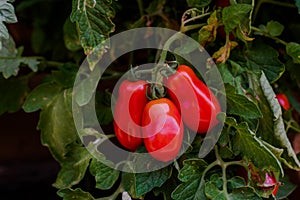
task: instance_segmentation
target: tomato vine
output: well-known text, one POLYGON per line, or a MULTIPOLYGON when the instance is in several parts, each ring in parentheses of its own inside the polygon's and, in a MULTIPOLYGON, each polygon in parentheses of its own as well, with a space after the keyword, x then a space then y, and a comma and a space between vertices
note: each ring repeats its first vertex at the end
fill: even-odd
MULTIPOLYGON (((53 185, 57 190, 57 194, 65 200, 76 199, 98 200, 117 199, 122 195, 129 199, 172 199, 176 200, 197 199, 287 199, 297 186, 289 180, 289 170, 300 171, 299 153, 291 143, 290 136, 300 133, 300 97, 298 93, 300 86, 299 78, 300 74, 299 1, 253 0, 223 0, 181 0, 174 2, 169 0, 133 1, 95 0, 91 1, 81 0, 53 0, 49 1, 37 0, 20 1, 4 0, 0 5, 0 91, 2 95, 0 102, 0 115, 23 109, 27 113, 40 112, 37 128, 41 133, 41 143, 48 148, 53 157, 62 166, 53 185), (142 112, 147 102, 159 104, 167 103, 174 113, 166 113, 164 109, 158 109, 156 119, 165 114, 177 120, 177 126, 183 120, 182 137, 169 160, 170 164, 154 171, 139 173, 132 172, 128 160, 114 163, 118 167, 112 168, 112 157, 100 155, 98 159, 92 156, 89 151, 96 151, 111 142, 121 149, 130 148, 130 152, 155 154, 142 141, 149 140, 151 133, 147 132, 146 136, 136 145, 131 143, 124 131, 114 127, 114 119, 121 118, 130 129, 127 120, 133 113, 142 112), (191 131, 194 128, 188 125, 195 108, 185 111, 179 109, 171 90, 166 87, 168 80, 182 72, 179 66, 189 66, 194 74, 188 74, 196 79, 195 90, 204 91, 207 85, 216 85, 214 77, 216 73, 211 66, 213 60, 223 81, 224 91, 211 87, 211 96, 226 100, 227 110, 218 111, 217 120, 224 123, 224 127, 217 133, 218 137, 212 151, 204 157, 198 154, 203 144, 208 141, 205 137, 208 128, 196 131, 203 133, 192 137, 191 131), (115 55, 118 47, 109 45, 109 38, 125 31, 146 27, 148 31, 143 38, 152 37, 155 26, 177 31, 161 43, 161 49, 154 51, 150 49, 133 51, 119 57, 115 55), (113 91, 118 81, 128 71, 126 85, 135 84, 140 78, 147 85, 132 105, 139 105, 145 100, 139 111, 135 110, 127 116, 120 98, 131 101, 124 89, 115 96, 113 91), (210 62, 202 63, 207 72, 200 74, 181 54, 188 55, 197 50, 206 50, 211 57, 210 62), (109 52, 115 59, 105 71, 98 67, 99 61, 109 52), (75 82, 77 73, 85 59, 86 68, 78 73, 80 78, 92 77, 92 81, 75 82), (280 93, 287 96, 288 107, 283 107, 275 96, 280 93), (182 43, 171 53, 172 48, 186 36, 192 39, 197 45, 188 42, 182 43), (88 118, 83 122, 74 119, 74 111, 88 118), (82 95, 74 94, 74 81, 82 91, 82 95), (77 134, 78 123, 88 123, 87 127, 83 126, 81 132, 77 134), (95 128, 98 121, 105 130, 105 134, 95 128), (151 69, 143 69, 142 64, 155 63, 151 69), (86 113, 95 110, 97 121, 86 113), (116 111, 122 115, 113 114, 112 105, 116 105, 116 111), (246 170, 246 175, 240 175, 239 167, 246 170), (98 85, 96 74, 103 74, 98 85), (86 185, 84 180, 94 179, 86 185), (206 83, 199 87, 199 80, 206 83), (127 171, 119 170, 126 167, 127 171), (74 108, 74 103, 79 106, 74 108)), ((150 118, 150 105, 144 115, 140 114, 136 119, 150 118)), ((188 94, 188 89, 182 89, 183 83, 175 86, 182 90, 180 95, 188 94)), ((124 48, 131 46, 130 41, 124 40, 124 48)), ((206 104, 201 109, 209 109, 206 104)), ((154 155, 161 159, 161 155, 154 155)))

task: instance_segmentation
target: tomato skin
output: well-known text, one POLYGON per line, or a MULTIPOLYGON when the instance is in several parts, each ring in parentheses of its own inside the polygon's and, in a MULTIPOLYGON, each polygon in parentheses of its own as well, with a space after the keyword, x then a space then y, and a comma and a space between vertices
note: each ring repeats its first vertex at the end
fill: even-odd
POLYGON ((290 108, 290 104, 288 99, 286 95, 282 93, 278 93, 280 94, 276 94, 276 97, 280 105, 286 110, 288 110, 290 108))
POLYGON ((147 85, 148 83, 142 80, 137 81, 133 82, 126 80, 121 83, 119 90, 119 95, 115 105, 114 112, 114 121, 113 123, 116 136, 121 145, 127 149, 134 151, 142 144, 141 129, 141 122, 143 110, 148 100, 146 96, 147 85))
POLYGON ((167 91, 171 99, 176 105, 181 112, 184 124, 192 130, 201 134, 205 133, 213 127, 218 123, 216 116, 221 110, 220 105, 217 99, 207 86, 198 78, 191 68, 185 65, 180 65, 177 70, 176 73, 164 79, 164 83, 167 88, 167 91))
POLYGON ((145 107, 143 114, 142 124, 143 128, 144 145, 151 156, 160 161, 167 162, 174 159, 178 154, 180 150, 183 138, 184 128, 179 111, 173 102, 166 98, 160 98, 162 99, 153 100, 148 103, 145 107))

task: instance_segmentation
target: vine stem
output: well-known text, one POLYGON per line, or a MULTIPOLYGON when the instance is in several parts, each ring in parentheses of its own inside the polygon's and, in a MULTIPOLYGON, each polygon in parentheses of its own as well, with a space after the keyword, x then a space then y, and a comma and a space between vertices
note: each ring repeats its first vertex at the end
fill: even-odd
POLYGON ((216 145, 215 144, 214 148, 216 159, 215 161, 208 165, 204 171, 203 171, 200 183, 199 188, 201 188, 205 182, 205 177, 206 173, 214 167, 216 166, 220 166, 222 170, 222 172, 223 190, 226 197, 226 199, 230 199, 229 197, 227 185, 228 181, 227 180, 226 171, 228 166, 235 165, 239 165, 244 167, 247 168, 248 166, 244 164, 244 163, 242 160, 238 161, 234 161, 224 162, 221 157, 218 150, 218 146, 216 145))
POLYGON ((251 25, 251 29, 255 31, 263 34, 263 36, 267 37, 274 40, 275 41, 284 45, 287 46, 288 43, 287 42, 280 39, 274 36, 269 35, 267 32, 263 31, 260 29, 256 27, 252 26, 251 25))
POLYGON ((171 44, 176 40, 182 37, 183 36, 181 32, 177 33, 176 33, 169 38, 165 43, 163 47, 163 49, 158 63, 163 64, 165 62, 168 50, 169 50, 171 44))

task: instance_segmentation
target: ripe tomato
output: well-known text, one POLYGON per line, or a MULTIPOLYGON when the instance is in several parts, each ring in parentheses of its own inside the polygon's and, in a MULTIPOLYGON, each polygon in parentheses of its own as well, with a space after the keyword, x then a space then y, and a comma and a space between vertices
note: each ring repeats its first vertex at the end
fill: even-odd
POLYGON ((282 93, 278 93, 280 94, 276 94, 276 97, 280 105, 286 110, 288 110, 290 108, 290 104, 288 99, 286 95, 282 93))
POLYGON ((271 171, 270 175, 269 173, 265 173, 265 182, 263 183, 263 187, 270 188, 272 188, 272 195, 276 196, 277 193, 280 185, 281 185, 281 183, 277 181, 273 173, 271 171))
POLYGON ((184 127, 183 126, 180 114, 177 108, 173 102, 166 98, 160 98, 162 99, 153 100, 147 103, 144 110, 143 114, 142 125, 142 132, 144 139, 144 143, 147 150, 155 159, 165 162, 167 162, 173 159, 177 156, 182 144, 184 127))
POLYGON ((219 122, 216 117, 220 110, 220 105, 217 99, 207 86, 198 78, 191 68, 185 65, 180 65, 177 70, 176 73, 164 79, 164 83, 167 88, 167 91, 171 99, 181 111, 184 124, 192 130, 199 133, 205 133, 213 127, 219 122))
POLYGON ((142 143, 141 130, 141 125, 142 113, 145 106, 148 101, 146 95, 147 86, 147 82, 140 80, 135 82, 131 82, 126 80, 121 83, 118 93, 119 95, 115 105, 114 112, 114 130, 117 138, 120 143, 126 148, 133 151, 137 149, 142 143))

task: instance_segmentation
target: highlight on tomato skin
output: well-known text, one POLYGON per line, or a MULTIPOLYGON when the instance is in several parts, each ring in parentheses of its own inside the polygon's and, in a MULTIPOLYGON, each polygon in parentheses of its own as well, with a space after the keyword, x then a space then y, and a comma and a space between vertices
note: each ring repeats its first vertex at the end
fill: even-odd
POLYGON ((163 162, 167 162, 173 160, 178 154, 180 150, 182 144, 184 129, 180 114, 177 108, 174 103, 170 100, 166 98, 161 98, 148 102, 144 109, 142 123, 142 132, 144 139, 144 144, 147 150, 152 157, 158 160, 163 162))
POLYGON ((148 83, 146 81, 140 80, 134 82, 128 81, 130 80, 126 80, 121 83, 118 93, 119 94, 114 110, 114 120, 113 124, 116 137, 122 146, 129 150, 134 151, 141 145, 143 141, 141 135, 141 122, 143 110, 148 100, 146 96, 147 85, 148 83))
POLYGON ((284 109, 285 110, 287 110, 291 107, 289 101, 287 97, 284 93, 278 93, 277 95, 276 93, 276 97, 279 103, 284 109))
POLYGON ((220 103, 216 97, 206 85, 198 78, 193 70, 188 66, 184 65, 180 65, 177 70, 176 73, 164 79, 164 83, 167 89, 167 92, 171 100, 175 103, 177 107, 181 112, 184 124, 189 128, 194 131, 198 133, 203 134, 207 132, 213 128, 218 123, 217 116, 221 111, 220 103))

